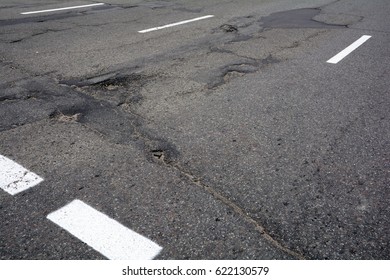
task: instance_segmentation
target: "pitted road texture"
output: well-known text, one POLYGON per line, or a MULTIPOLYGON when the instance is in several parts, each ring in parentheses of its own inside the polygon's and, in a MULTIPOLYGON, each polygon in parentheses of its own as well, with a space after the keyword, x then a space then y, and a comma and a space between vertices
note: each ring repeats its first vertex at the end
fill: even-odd
POLYGON ((104 5, 27 15, 21 13, 90 4, 84 1, 3 1, 0 5, 0 154, 43 178, 43 182, 15 195, 0 191, 0 259, 105 259, 100 252, 48 219, 47 215, 78 199, 162 247, 156 259, 390 259, 389 138, 389 34, 388 23, 389 6, 385 0, 295 1, 233 1, 227 0, 205 1, 178 0, 174 1, 106 1, 104 5), (364 35, 372 36, 335 65, 326 62, 364 35), (144 34, 138 31, 166 25, 172 26, 144 34), (173 24, 208 15, 214 16, 178 25, 173 24))

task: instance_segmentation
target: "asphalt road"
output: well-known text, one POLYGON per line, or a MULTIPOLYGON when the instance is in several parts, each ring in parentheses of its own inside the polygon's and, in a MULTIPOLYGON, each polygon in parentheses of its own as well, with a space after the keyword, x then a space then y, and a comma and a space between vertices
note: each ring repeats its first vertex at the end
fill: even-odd
POLYGON ((388 0, 292 1, 283 0, 247 1, 217 0, 132 1, 116 0, 99 2, 50 0, 6 1, 0 3, 0 252, 0 259, 108 259, 123 258, 186 259, 390 259, 389 138, 390 78, 390 4, 388 0), (88 205, 102 215, 91 218, 82 206, 53 221, 56 211, 72 206, 76 200, 88 205), (329 63, 330 59, 364 36, 366 40, 336 63, 329 63), (42 178, 36 184, 24 177, 28 174, 42 178), (148 256, 133 253, 148 250, 157 250, 148 256), (29 188, 17 191, 21 184, 29 188), (73 9, 51 10, 77 6, 73 9))

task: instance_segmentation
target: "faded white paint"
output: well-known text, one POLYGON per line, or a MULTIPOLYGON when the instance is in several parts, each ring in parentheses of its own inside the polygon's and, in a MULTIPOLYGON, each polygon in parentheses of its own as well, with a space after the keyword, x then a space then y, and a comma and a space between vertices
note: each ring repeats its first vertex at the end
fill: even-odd
POLYGON ((0 155, 0 188, 12 195, 14 195, 30 188, 42 182, 44 180, 40 176, 26 169, 22 166, 4 156, 0 155))

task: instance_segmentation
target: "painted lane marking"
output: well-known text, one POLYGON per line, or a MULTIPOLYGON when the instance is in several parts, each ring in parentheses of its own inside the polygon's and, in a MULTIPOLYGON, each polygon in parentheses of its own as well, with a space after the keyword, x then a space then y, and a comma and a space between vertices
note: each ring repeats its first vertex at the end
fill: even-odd
POLYGON ((0 156, 0 188, 12 195, 14 195, 28 189, 42 182, 44 180, 34 173, 26 169, 17 163, 1 155, 0 156))
POLYGON ((26 15, 40 13, 52 12, 57 11, 67 10, 72 9, 76 9, 90 7, 96 6, 105 5, 105 3, 94 3, 96 4, 92 4, 76 6, 60 8, 51 9, 35 11, 25 12, 19 14, 26 15))
POLYGON ((74 200, 69 204, 49 214, 47 218, 96 250, 109 259, 116 260, 150 260, 157 256, 162 249, 160 246, 143 236, 129 229, 83 202, 79 200, 74 200))
POLYGON ((214 15, 207 15, 205 16, 204 16, 196 18, 183 21, 170 24, 162 26, 151 28, 139 31, 137 32, 141 33, 145 33, 162 29, 171 27, 188 23, 205 19, 214 17, 214 15))
POLYGON ((329 63, 336 64, 343 59, 348 55, 355 50, 365 42, 372 37, 369 35, 363 35, 362 37, 353 43, 349 46, 333 57, 326 62, 329 63))

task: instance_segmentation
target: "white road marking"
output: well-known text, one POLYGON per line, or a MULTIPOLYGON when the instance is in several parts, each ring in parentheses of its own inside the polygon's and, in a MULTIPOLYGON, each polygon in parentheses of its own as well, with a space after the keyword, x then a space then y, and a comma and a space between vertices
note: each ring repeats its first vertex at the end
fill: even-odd
POLYGON ((42 182, 44 180, 34 173, 26 169, 17 163, 1 155, 0 156, 0 188, 12 195, 14 195, 21 192, 42 182))
POLYGON ((60 8, 51 9, 35 11, 25 12, 21 13, 22 15, 26 15, 40 13, 52 12, 66 10, 72 9, 76 9, 90 7, 96 6, 105 5, 105 3, 94 3, 96 4, 92 4, 76 6, 60 8))
POLYGON ((337 64, 339 62, 356 49, 369 39, 372 37, 369 35, 364 35, 359 39, 346 48, 342 51, 327 61, 327 63, 337 64))
POLYGON ((162 249, 160 246, 139 234, 129 229, 83 202, 79 200, 74 200, 69 204, 58 210, 48 215, 47 218, 87 244, 106 257, 113 260, 150 260, 157 256, 162 249))
POLYGON ((205 19, 214 17, 214 15, 207 15, 205 16, 204 16, 188 20, 183 21, 170 24, 162 26, 152 28, 139 31, 137 32, 141 33, 145 33, 162 29, 171 27, 188 23, 205 19))

